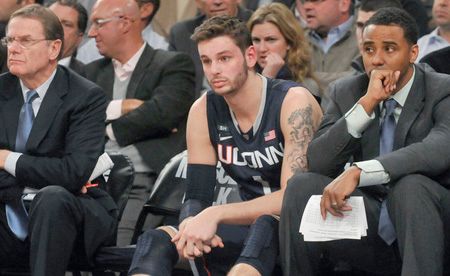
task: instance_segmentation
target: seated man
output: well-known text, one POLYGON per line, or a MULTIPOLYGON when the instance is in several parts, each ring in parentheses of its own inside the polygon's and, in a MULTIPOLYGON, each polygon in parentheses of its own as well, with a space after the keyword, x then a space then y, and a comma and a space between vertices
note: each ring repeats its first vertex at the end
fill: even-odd
POLYGON ((83 254, 90 260, 99 246, 105 244, 114 244, 117 220, 117 207, 107 193, 95 187, 87 189, 86 184, 103 149, 105 126, 104 127, 106 100, 103 91, 97 86, 64 67, 58 66, 57 60, 62 50, 63 29, 57 16, 48 9, 38 5, 30 5, 14 12, 8 24, 6 37, 1 41, 8 48, 8 65, 10 73, 0 75, 0 264, 14 265, 26 262, 29 254, 31 275, 36 276, 64 275, 73 249, 83 254), (24 186, 40 190, 32 202, 29 212, 29 222, 21 198, 24 186))
POLYGON ((158 174, 164 166, 173 156, 186 149, 186 140, 185 136, 187 115, 194 100, 194 66, 190 57, 185 54, 154 49, 145 42, 142 36, 142 29, 140 17, 140 10, 135 0, 98 0, 94 6, 91 16, 92 24, 89 31, 89 36, 95 38, 100 53, 106 57, 86 65, 87 77, 103 88, 108 97, 107 120, 106 134, 108 139, 105 147, 107 151, 117 151, 129 157, 133 163, 136 172, 129 198, 119 225, 118 234, 118 245, 126 245, 130 243, 139 213, 148 197, 158 174))
POLYGON ((290 180, 283 203, 280 226, 280 243, 283 268, 285 275, 313 275, 317 273, 320 255, 326 254, 333 261, 345 260, 359 269, 385 275, 401 271, 401 275, 444 275, 444 259, 449 249, 448 236, 450 224, 450 180, 448 172, 450 165, 450 112, 450 77, 428 71, 414 64, 418 54, 417 37, 417 27, 412 17, 403 10, 396 8, 382 8, 365 23, 363 31, 363 46, 362 56, 366 73, 337 81, 331 88, 330 100, 319 130, 308 148, 308 160, 311 173, 298 174, 290 180), (324 220, 330 215, 341 216, 352 208, 346 202, 347 197, 355 195, 363 197, 367 216, 368 226, 367 236, 359 240, 341 240, 326 242, 305 242, 299 231, 300 220, 308 200, 314 194, 322 194, 320 209, 324 220), (351 159, 354 164, 344 171, 344 165, 351 159))
POLYGON ((55 0, 49 7, 58 17, 60 20, 64 30, 64 39, 62 56, 58 63, 62 65, 67 66, 79 74, 85 77, 84 64, 75 57, 78 48, 83 38, 87 25, 88 16, 85 8, 75 0, 55 0))
POLYGON ((268 79, 255 73, 256 54, 251 42, 250 34, 244 23, 238 19, 227 16, 219 16, 207 20, 195 30, 193 38, 197 43, 204 71, 212 89, 195 102, 189 113, 187 129, 188 158, 187 177, 188 185, 184 203, 181 211, 179 232, 168 226, 159 230, 149 230, 140 237, 129 275, 169 275, 178 258, 177 249, 181 256, 190 259, 202 256, 206 263, 195 269, 207 268, 213 275, 225 275, 231 268, 230 275, 271 275, 278 252, 278 221, 274 216, 279 214, 287 179, 297 171, 306 171, 306 149, 321 117, 321 110, 314 98, 306 89, 293 82, 268 79), (216 180, 216 164, 219 159, 224 169, 238 184, 243 202, 211 206, 216 180))

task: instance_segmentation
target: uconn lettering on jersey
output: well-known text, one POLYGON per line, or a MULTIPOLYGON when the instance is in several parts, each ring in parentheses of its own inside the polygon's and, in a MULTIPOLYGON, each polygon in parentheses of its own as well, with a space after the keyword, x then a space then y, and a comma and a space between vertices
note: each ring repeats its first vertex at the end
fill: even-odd
POLYGON ((249 152, 239 152, 238 148, 231 145, 226 145, 218 144, 217 147, 218 153, 218 157, 221 162, 225 164, 232 164, 238 166, 247 166, 251 168, 263 168, 271 166, 278 163, 282 162, 283 157, 284 153, 284 149, 281 142, 276 146, 268 146, 264 148, 264 152, 257 150, 249 152))

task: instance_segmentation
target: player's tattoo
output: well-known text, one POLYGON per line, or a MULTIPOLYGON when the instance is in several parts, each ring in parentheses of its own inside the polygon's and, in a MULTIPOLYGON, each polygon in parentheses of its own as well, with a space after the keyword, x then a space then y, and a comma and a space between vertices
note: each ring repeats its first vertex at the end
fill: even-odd
POLYGON ((289 163, 292 172, 302 172, 307 170, 307 160, 306 153, 308 145, 312 138, 314 131, 313 116, 313 112, 311 104, 310 104, 304 108, 300 108, 291 113, 288 119, 288 123, 292 128, 289 138, 293 145, 293 150, 288 153, 287 159, 289 163))

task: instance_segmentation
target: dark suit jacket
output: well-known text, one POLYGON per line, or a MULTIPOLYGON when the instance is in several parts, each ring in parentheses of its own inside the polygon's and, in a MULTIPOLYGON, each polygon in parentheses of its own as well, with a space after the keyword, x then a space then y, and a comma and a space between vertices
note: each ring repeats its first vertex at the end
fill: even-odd
MULTIPOLYGON (((191 59, 185 54, 160 50, 155 50, 147 44, 131 77, 127 90, 126 98, 142 99, 145 103, 135 110, 126 114, 111 122, 113 131, 119 145, 124 147, 133 143, 148 166, 159 173, 172 156, 186 149, 185 135, 187 114, 194 99, 194 67, 191 59), (177 132, 171 132, 176 128, 177 132)), ((111 59, 104 58, 86 65, 86 76, 103 88, 110 100, 113 95, 114 71, 111 59)))
POLYGON ((429 64, 433 69, 440 73, 450 74, 450 46, 439 50, 435 51, 432 52, 423 57, 420 61, 420 62, 429 64))
POLYGON ((69 68, 71 69, 80 75, 84 77, 86 77, 85 69, 85 65, 74 56, 72 56, 72 57, 69 64, 69 68))
POLYGON ((7 49, 1 45, 0 46, 0 73, 3 73, 8 71, 7 64, 7 49))
POLYGON ((343 171, 345 163, 351 159, 358 161, 374 159, 379 160, 390 176, 392 182, 404 176, 416 173, 425 175, 446 186, 450 186, 450 179, 446 174, 450 167, 450 148, 448 144, 450 140, 450 77, 432 72, 426 71, 421 67, 415 65, 416 71, 415 78, 410 92, 403 108, 396 128, 393 152, 379 157, 379 109, 375 110, 376 119, 372 121, 359 139, 355 138, 348 133, 344 115, 366 92, 369 80, 366 74, 362 74, 337 81, 331 85, 329 102, 319 129, 315 137, 308 148, 308 159, 310 170, 333 178, 343 171))
MULTIPOLYGON (((57 72, 46 93, 32 127, 26 146, 27 153, 22 155, 16 163, 16 178, 0 169, 0 202, 4 203, 10 200, 16 200, 25 185, 37 189, 52 185, 62 186, 74 194, 78 194, 82 187, 87 181, 96 163, 97 159, 103 151, 104 144, 106 99, 101 89, 93 83, 83 78, 62 66, 58 66, 57 72)), ((14 151, 19 114, 23 101, 22 92, 18 78, 10 73, 0 75, 0 148, 14 151)), ((98 189, 93 188, 88 194, 93 197, 114 216, 117 210, 113 201, 105 192, 98 189)), ((100 237, 92 237, 87 230, 85 236, 87 255, 91 256, 94 251, 104 239, 100 237)), ((85 218, 91 223, 96 224, 95 218, 85 218)))
MULTIPOLYGON (((196 98, 200 97, 200 94, 202 87, 204 75, 203 70, 198 51, 197 45, 190 37, 194 32, 195 28, 199 26, 207 19, 205 15, 202 14, 190 19, 183 21, 177 23, 171 28, 169 38, 169 51, 178 51, 186 53, 191 57, 194 62, 195 68, 195 84, 196 98)), ((249 19, 252 13, 250 10, 243 9, 239 7, 237 17, 238 18, 245 22, 249 19)))

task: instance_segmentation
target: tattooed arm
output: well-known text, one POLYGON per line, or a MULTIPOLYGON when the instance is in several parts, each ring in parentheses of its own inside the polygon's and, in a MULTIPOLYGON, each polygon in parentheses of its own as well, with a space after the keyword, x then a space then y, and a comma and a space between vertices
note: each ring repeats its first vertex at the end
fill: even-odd
MULTIPOLYGON (((317 129, 322 116, 320 107, 312 95, 305 88, 297 87, 290 89, 285 98, 282 105, 280 119, 281 129, 285 140, 282 170, 280 178, 280 190, 248 201, 212 206, 205 209, 191 220, 189 224, 197 225, 200 233, 205 233, 206 224, 216 226, 221 223, 234 224, 252 224, 260 215, 269 214, 279 215, 281 210, 282 201, 287 181, 296 171, 307 171, 306 154, 307 146, 312 138, 313 134, 317 129)), ((215 227, 211 232, 210 238, 215 231, 215 227)))
POLYGON ((295 87, 290 89, 283 103, 280 119, 281 126, 285 140, 283 165, 281 177, 281 184, 283 190, 288 180, 294 173, 300 172, 304 172, 308 170, 307 156, 306 155, 308 146, 312 138, 320 123, 322 116, 321 108, 312 96, 302 88, 295 87))

